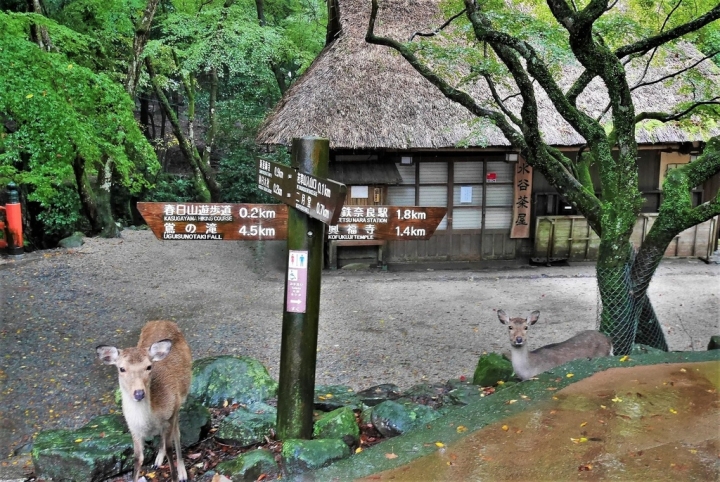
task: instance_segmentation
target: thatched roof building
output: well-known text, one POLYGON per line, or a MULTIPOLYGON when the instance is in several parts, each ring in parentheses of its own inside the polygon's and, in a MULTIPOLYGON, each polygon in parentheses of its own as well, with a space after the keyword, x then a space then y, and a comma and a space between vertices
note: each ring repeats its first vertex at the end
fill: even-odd
MULTIPOLYGON (((462 107, 448 100, 394 51, 386 47, 367 44, 364 39, 371 10, 370 0, 338 0, 342 30, 335 40, 326 47, 308 70, 290 89, 264 124, 257 138, 263 144, 289 144, 293 137, 313 135, 329 138, 332 149, 360 150, 365 149, 406 150, 448 149, 458 146, 507 146, 508 142, 496 127, 473 125, 473 117, 462 107)), ((440 15, 437 0, 383 0, 376 25, 376 34, 406 40, 416 31, 431 31, 445 21, 440 15)), ((538 87, 538 94, 541 110, 541 125, 546 141, 557 146, 583 145, 583 139, 565 122, 538 87)), ((633 94, 637 111, 669 111, 684 97, 679 91, 663 82, 638 89, 633 94)), ((641 144, 674 143, 701 140, 669 124, 649 130, 637 129, 637 140, 641 144)), ((578 104, 594 116, 602 113, 607 103, 607 95, 601 82, 597 78, 580 98, 578 104)), ((701 56, 693 47, 687 46, 687 59, 674 58, 672 64, 652 68, 645 77, 646 81, 662 77, 701 56)), ((562 84, 568 86, 579 73, 580 69, 564 69, 562 84)), ((698 67, 707 75, 719 75, 713 65, 707 60, 698 67)), ((482 84, 472 89, 477 99, 489 99, 489 95, 482 84)), ((632 78, 641 75, 643 63, 630 70, 632 78)))

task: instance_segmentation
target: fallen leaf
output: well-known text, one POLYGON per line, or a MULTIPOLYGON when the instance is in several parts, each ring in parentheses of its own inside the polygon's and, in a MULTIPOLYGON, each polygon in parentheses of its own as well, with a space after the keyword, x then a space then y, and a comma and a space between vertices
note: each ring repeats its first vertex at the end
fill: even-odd
POLYGON ((457 433, 462 433, 467 431, 468 430, 467 427, 461 425, 459 426, 456 428, 457 433))
POLYGON ((574 377, 574 374, 573 373, 570 373, 566 374, 567 379, 568 378, 570 378, 574 377))
POLYGON ((622 402, 622 399, 616 396, 616 397, 611 400, 612 402, 617 403, 622 402))
POLYGON ((326 398, 324 396, 320 395, 319 394, 318 399, 322 401, 326 400, 326 398))
POLYGON ((212 482, 231 482, 231 479, 228 478, 221 474, 217 474, 217 472, 213 477, 211 481, 212 482))
POLYGON ((228 406, 229 404, 229 402, 226 398, 223 403, 223 406, 224 408, 228 406))
POLYGON ((675 409, 671 408, 669 409, 670 413, 677 414, 677 411, 675 409))
POLYGON ((510 400, 506 403, 509 404, 513 404, 517 402, 517 400, 515 399, 511 399, 513 400, 510 400))
POLYGON ((75 443, 79 443, 83 442, 83 439, 81 438, 76 439, 74 441, 75 443))
POLYGON ((436 446, 441 448, 445 446, 443 443, 438 441, 439 442, 435 442, 435 444, 436 446))
POLYGON ((606 409, 608 408, 604 405, 600 405, 600 406, 602 409, 606 409))
POLYGON ((394 453, 386 453, 385 456, 388 459, 394 459, 398 457, 398 455, 394 453))
POLYGON ((592 464, 585 464, 580 466, 579 466, 578 470, 581 471, 591 471, 593 467, 592 464))
POLYGON ((528 396, 524 395, 520 395, 522 399, 528 399, 528 396))
POLYGON ((333 397, 333 395, 329 393, 324 396, 328 399, 334 398, 333 397))
POLYGON ((682 368, 681 367, 680 372, 685 373, 687 370, 684 368, 682 368))
POLYGON ((363 451, 362 447, 358 447, 355 451, 356 454, 361 453, 363 451))
POLYGON ((504 385, 505 382, 501 380, 499 380, 498 382, 497 380, 497 385, 504 385))
POLYGON ((580 425, 580 427, 585 427, 587 424, 587 422, 582 422, 580 425))
POLYGON ((26 98, 29 99, 33 97, 33 94, 30 94, 26 95, 26 98))
POLYGON ((508 431, 509 429, 510 428, 506 425, 503 425, 502 428, 503 431, 508 431))
POLYGON ((585 437, 582 437, 578 438, 571 438, 571 441, 576 444, 583 443, 587 442, 589 440, 585 437))
POLYGON ((201 457, 202 455, 202 453, 196 453, 192 454, 189 454, 185 456, 192 460, 195 460, 201 457))
POLYGON ((622 356, 619 360, 621 362, 625 362, 629 360, 629 356, 627 355, 622 356))

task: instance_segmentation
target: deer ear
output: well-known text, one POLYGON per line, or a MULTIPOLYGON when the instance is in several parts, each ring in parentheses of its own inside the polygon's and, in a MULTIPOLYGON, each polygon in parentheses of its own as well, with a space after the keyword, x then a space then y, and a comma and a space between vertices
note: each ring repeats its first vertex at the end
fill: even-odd
POLYGON ((112 365, 116 364, 119 356, 119 350, 113 346, 101 345, 96 348, 96 352, 98 357, 104 364, 108 365, 112 365))
POLYGON ((152 344, 148 351, 151 361, 155 362, 163 359, 167 357, 170 352, 172 345, 172 341, 165 339, 152 344))
POLYGON ((498 310, 497 313, 499 319, 502 324, 508 324, 509 320, 508 316, 504 310, 498 310))
POLYGON ((536 310, 531 313, 528 319, 530 325, 534 325, 537 321, 539 318, 540 312, 536 310))

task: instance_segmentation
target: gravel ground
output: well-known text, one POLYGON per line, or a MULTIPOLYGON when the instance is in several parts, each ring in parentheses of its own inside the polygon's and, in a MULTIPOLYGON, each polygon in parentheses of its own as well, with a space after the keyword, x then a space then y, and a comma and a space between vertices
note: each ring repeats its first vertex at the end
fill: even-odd
MULTIPOLYGON (((120 239, 87 239, 82 248, 31 253, 18 262, 0 257, 0 461, 5 460, 37 430, 77 427, 111 408, 116 379, 115 370, 96 363, 94 347, 99 344, 135 345, 142 325, 150 319, 172 319, 181 326, 196 358, 222 354, 244 355, 258 358, 277 378, 282 316, 285 255, 283 242, 247 243, 160 242, 148 231, 124 230, 120 239)), ((397 383, 402 389, 423 381, 438 382, 463 375, 471 377, 478 356, 487 351, 504 351, 507 347, 506 333, 493 311, 502 307, 512 316, 523 316, 535 308, 541 311, 540 320, 531 333, 531 348, 562 340, 581 330, 596 326, 597 294, 593 265, 564 267, 517 267, 495 271, 448 270, 388 271, 327 271, 323 273, 317 376, 317 384, 346 384, 358 390, 380 383, 397 383)), ((672 350, 704 350, 711 335, 720 333, 720 266, 695 260, 673 260, 662 263, 649 290, 672 350)))

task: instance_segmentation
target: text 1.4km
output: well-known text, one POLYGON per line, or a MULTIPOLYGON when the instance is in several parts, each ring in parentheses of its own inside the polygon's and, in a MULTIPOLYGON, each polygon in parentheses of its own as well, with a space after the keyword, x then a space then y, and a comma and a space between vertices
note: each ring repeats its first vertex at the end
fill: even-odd
POLYGON ((409 226, 402 229, 399 227, 395 227, 396 233, 399 236, 415 236, 419 237, 421 236, 425 236, 426 230, 421 228, 417 228, 409 226))

